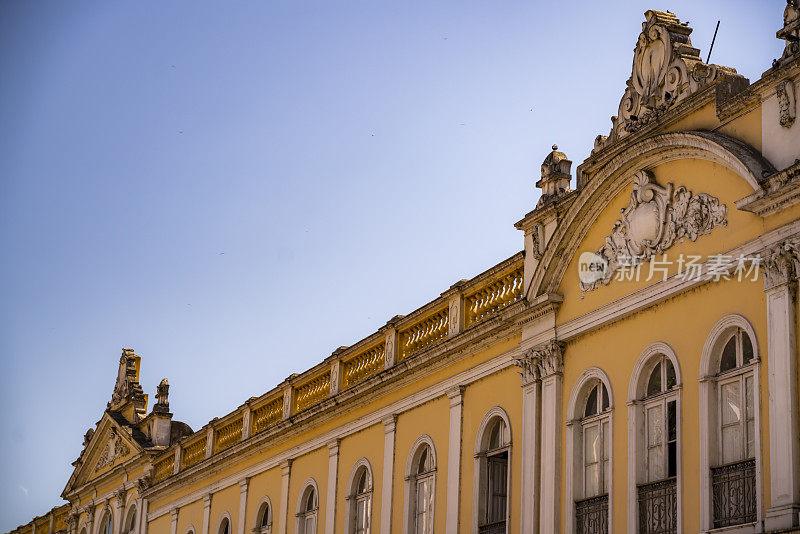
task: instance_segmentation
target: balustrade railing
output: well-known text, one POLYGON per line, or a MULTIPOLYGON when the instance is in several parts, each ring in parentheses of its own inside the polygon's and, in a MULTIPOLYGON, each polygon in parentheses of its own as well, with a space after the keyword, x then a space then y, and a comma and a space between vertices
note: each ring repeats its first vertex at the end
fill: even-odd
POLYGON ((506 521, 499 521, 497 522, 491 523, 479 526, 478 530, 479 534, 506 534, 506 521))
POLYGON ((401 330, 399 334, 399 360, 405 359, 413 354, 433 345, 447 337, 449 321, 448 316, 448 308, 445 307, 417 322, 401 330))
POLYGON ((205 458, 206 452, 206 437, 205 436, 185 447, 182 452, 182 458, 181 469, 188 468, 198 463, 205 458))
POLYGON ((153 478, 154 482, 159 482, 167 478, 173 474, 175 462, 175 456, 174 453, 154 463, 153 478))
POLYGON ((576 530, 578 534, 608 534, 608 494, 602 495, 581 500, 575 502, 576 524, 576 530))
POLYGON ((472 293, 467 294, 465 301, 466 314, 465 319, 465 327, 490 316, 520 299, 523 293, 523 268, 521 267, 502 276, 472 293))
POLYGON ((283 415, 283 395, 253 410, 252 415, 252 434, 255 434, 280 421, 283 415))
POLYGON ((214 453, 221 452, 242 440, 243 421, 241 417, 223 426, 215 431, 214 449, 213 450, 214 453))
POLYGON ((639 534, 665 534, 677 532, 677 505, 676 478, 672 477, 663 480, 637 485, 639 518, 639 534))
POLYGON ((714 528, 718 528, 754 522, 757 516, 756 501, 756 491, 755 458, 744 460, 711 468, 713 511, 713 522, 714 528))
POLYGON ((350 359, 343 362, 342 387, 344 389, 380 372, 384 368, 385 362, 385 346, 383 343, 366 351, 350 359))
POLYGON ((294 395, 295 412, 298 412, 327 398, 330 394, 330 372, 327 372, 312 379, 300 386, 295 388, 294 395))

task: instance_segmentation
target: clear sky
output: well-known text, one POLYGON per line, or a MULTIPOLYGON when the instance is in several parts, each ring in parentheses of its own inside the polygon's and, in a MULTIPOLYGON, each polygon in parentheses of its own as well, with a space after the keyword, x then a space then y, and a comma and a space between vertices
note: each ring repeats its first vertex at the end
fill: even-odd
POLYGON ((142 385, 153 401, 157 381, 169 377, 171 411, 195 429, 328 356, 334 349, 368 336, 394 315, 406 313, 436 297, 458 279, 471 277, 522 249, 522 236, 512 225, 534 206, 539 165, 555 142, 577 165, 587 156, 597 133, 607 134, 630 71, 633 50, 646 9, 670 9, 693 26, 692 41, 705 59, 717 19, 722 20, 711 61, 735 67, 754 82, 783 49, 774 32, 781 27, 784 1, 717 0, 525 2, 515 1, 168 1, 1 0, 0 5, 0 397, 0 531, 8 530, 57 505, 86 431, 99 420, 112 393, 121 347, 132 347, 142 358, 142 385))

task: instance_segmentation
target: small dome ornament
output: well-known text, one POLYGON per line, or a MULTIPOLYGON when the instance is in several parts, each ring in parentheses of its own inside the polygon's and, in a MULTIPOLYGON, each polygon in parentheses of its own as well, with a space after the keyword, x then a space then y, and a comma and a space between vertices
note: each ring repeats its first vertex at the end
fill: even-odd
POLYGON ((535 185, 543 190, 537 207, 549 202, 562 195, 570 191, 569 186, 571 178, 570 172, 572 163, 563 152, 558 151, 558 144, 552 144, 552 150, 544 160, 541 166, 541 178, 535 185))

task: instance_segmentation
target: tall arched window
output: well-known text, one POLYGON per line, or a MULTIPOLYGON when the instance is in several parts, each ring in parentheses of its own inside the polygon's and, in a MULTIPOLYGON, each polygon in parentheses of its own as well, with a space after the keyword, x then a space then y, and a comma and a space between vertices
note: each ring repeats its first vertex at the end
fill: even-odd
POLYGON ((113 525, 113 514, 111 510, 107 509, 104 513, 103 518, 100 524, 99 534, 114 534, 113 525))
POLYGON ((678 360, 671 348, 663 343, 656 343, 644 350, 634 365, 628 397, 629 451, 629 497, 628 519, 640 534, 671 533, 680 531, 680 498, 678 494, 680 462, 680 375, 676 367, 678 360))
POLYGON ((701 357, 701 464, 704 494, 708 496, 703 503, 703 520, 705 528, 718 528, 753 523, 760 517, 760 486, 758 482, 760 469, 759 388, 759 358, 752 326, 740 315, 731 315, 720 320, 709 335, 701 357))
POLYGON ((317 522, 319 503, 319 498, 316 484, 313 479, 309 479, 304 485, 304 489, 301 492, 298 503, 296 529, 297 534, 315 534, 317 530, 317 522))
POLYGON ((128 512, 124 525, 123 530, 123 534, 132 534, 135 532, 136 524, 136 507, 132 506, 128 512))
POLYGON ((230 521, 228 517, 224 517, 221 521, 221 522, 218 529, 218 534, 231 534, 230 523, 230 521))
POLYGON ((271 532, 272 520, 272 512, 269 499, 264 497, 258 509, 256 520, 256 524, 253 531, 258 534, 268 534, 271 532))
POLYGON ((609 496, 611 489, 611 412, 613 406, 607 376, 600 369, 592 368, 582 373, 572 391, 568 405, 567 438, 567 511, 567 532, 589 533, 593 534, 610 532, 609 496))
POLYGON ((508 503, 511 436, 508 416, 502 408, 496 407, 488 412, 479 426, 475 452, 474 489, 476 497, 473 512, 473 532, 480 534, 506 534, 508 526, 508 503))
POLYGON ((372 491, 373 493, 372 473, 370 463, 363 457, 355 465, 350 477, 347 488, 347 501, 346 518, 347 532, 355 534, 370 534, 372 491))
POLYGON ((421 436, 414 445, 407 465, 406 476, 406 489, 408 508, 408 512, 406 520, 407 527, 406 532, 410 534, 433 534, 436 462, 432 441, 429 436, 421 436))

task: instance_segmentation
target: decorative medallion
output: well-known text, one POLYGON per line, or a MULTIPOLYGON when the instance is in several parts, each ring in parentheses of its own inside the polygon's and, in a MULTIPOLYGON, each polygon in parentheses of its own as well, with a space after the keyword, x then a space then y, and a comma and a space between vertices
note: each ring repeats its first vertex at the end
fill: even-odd
POLYGON ((628 206, 621 211, 622 217, 614 223, 610 236, 606 236, 604 245, 594 255, 603 261, 604 267, 594 279, 581 279, 581 290, 590 292, 601 284, 607 285, 617 271, 625 267, 634 267, 644 261, 649 261, 653 256, 661 254, 678 240, 688 239, 694 242, 700 235, 709 234, 714 227, 726 224, 727 207, 716 198, 704 193, 694 194, 682 185, 673 191, 673 184, 669 183, 664 187, 657 184, 651 171, 640 170, 633 175, 633 189, 628 206))
POLYGON ((109 439, 107 442, 105 447, 101 453, 94 470, 96 472, 105 467, 113 465, 117 460, 126 456, 130 453, 130 449, 126 443, 121 438, 118 434, 116 428, 112 427, 109 439))

